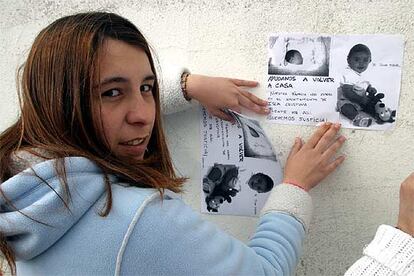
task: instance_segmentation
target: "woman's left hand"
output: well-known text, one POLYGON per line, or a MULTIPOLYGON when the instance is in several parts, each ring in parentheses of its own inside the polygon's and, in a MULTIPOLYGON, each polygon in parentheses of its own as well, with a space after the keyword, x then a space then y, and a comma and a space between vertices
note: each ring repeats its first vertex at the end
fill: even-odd
POLYGON ((246 80, 218 77, 211 77, 202 75, 190 74, 187 79, 187 92, 189 97, 196 100, 208 110, 213 115, 228 121, 233 121, 232 117, 223 111, 225 109, 230 109, 240 113, 242 107, 259 114, 267 115, 269 112, 268 102, 257 97, 245 89, 251 87, 252 88, 257 86, 259 82, 246 80))

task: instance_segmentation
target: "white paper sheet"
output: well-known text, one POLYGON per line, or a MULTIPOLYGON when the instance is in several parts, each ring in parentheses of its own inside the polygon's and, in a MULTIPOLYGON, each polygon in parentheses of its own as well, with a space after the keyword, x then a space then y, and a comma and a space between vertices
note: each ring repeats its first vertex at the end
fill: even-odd
MULTIPOLYGON (((340 122, 345 128, 358 128, 376 130, 386 130, 395 126, 400 89, 403 52, 403 40, 401 36, 395 35, 338 35, 334 36, 320 35, 290 34, 274 34, 269 36, 267 90, 271 113, 266 119, 274 123, 308 125, 314 125, 325 121, 340 122), (362 79, 367 86, 376 88, 377 94, 381 93, 385 96, 381 99, 374 97, 363 101, 369 103, 354 105, 359 118, 354 117, 352 112, 346 116, 344 111, 340 113, 339 109, 343 110, 343 94, 338 93, 342 88, 346 74, 355 74, 359 84, 362 79), (359 44, 365 45, 369 50, 371 59, 367 67, 358 72, 357 65, 349 65, 348 56, 352 47, 359 44), (374 104, 379 100, 384 104, 384 108, 374 108, 381 103, 374 104), (357 119, 363 117, 363 122, 357 119)), ((362 92, 361 97, 367 97, 371 88, 362 92)), ((356 84, 355 89, 360 87, 356 84)))
POLYGON ((236 120, 235 124, 220 119, 209 114, 203 107, 201 113, 202 172, 201 187, 201 211, 205 213, 216 214, 247 215, 251 216, 258 215, 266 200, 271 189, 282 181, 282 169, 270 143, 258 121, 252 119, 236 113, 232 113, 236 120))

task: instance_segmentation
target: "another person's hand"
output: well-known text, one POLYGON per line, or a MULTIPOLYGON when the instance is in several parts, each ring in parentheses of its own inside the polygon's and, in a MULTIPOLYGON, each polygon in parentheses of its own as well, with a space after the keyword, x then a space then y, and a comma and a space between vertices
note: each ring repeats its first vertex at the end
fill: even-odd
POLYGON ((190 74, 187 80, 187 92, 189 97, 196 100, 208 110, 213 115, 225 120, 232 121, 232 117, 224 112, 222 111, 225 109, 230 109, 240 113, 242 107, 250 110, 259 114, 267 115, 270 112, 267 106, 267 102, 257 97, 245 89, 255 87, 259 84, 255 81, 252 81, 228 78, 216 77, 211 77, 202 75, 190 74))
POLYGON ((400 198, 399 213, 397 227, 401 230, 410 235, 414 235, 414 173, 411 173, 402 183, 400 187, 400 198))
POLYGON ((344 161, 345 157, 341 156, 335 158, 335 155, 346 139, 342 136, 337 137, 337 134, 340 128, 339 124, 325 123, 318 128, 310 138, 308 142, 304 144, 300 138, 296 138, 295 143, 292 148, 286 163, 283 182, 296 185, 308 191, 315 186, 322 180, 332 172, 344 161))

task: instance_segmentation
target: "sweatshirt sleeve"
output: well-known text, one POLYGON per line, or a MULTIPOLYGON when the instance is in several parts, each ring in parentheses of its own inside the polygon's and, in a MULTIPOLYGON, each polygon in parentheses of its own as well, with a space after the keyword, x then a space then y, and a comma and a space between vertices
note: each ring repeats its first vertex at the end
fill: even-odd
POLYGON ((374 238, 371 242, 363 251, 364 256, 355 262, 348 270, 345 274, 345 276, 365 276, 378 275, 382 276, 393 275, 414 275, 414 238, 411 236, 391 226, 385 225, 380 225, 374 238))
POLYGON ((164 199, 163 201, 157 200, 150 202, 142 213, 130 237, 122 259, 121 274, 131 275, 135 273, 157 275, 294 275, 302 250, 302 243, 305 236, 305 228, 301 221, 291 215, 297 211, 277 210, 277 205, 273 204, 262 214, 255 232, 247 244, 236 239, 209 222, 202 220, 199 214, 193 211, 179 199, 164 199))
POLYGON ((167 115, 187 109, 194 105, 194 101, 187 101, 184 97, 182 93, 181 86, 181 75, 185 72, 189 72, 188 69, 171 64, 162 64, 159 70, 160 98, 161 110, 162 114, 167 115))

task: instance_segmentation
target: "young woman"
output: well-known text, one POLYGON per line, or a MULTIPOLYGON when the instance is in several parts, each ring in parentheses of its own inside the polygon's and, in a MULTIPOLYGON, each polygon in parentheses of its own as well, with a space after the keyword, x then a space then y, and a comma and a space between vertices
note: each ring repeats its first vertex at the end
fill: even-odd
POLYGON ((179 192, 185 179, 175 175, 165 140, 161 120, 160 96, 164 94, 163 105, 173 107, 170 111, 177 110, 191 98, 206 106, 213 114, 228 119, 221 109, 246 107, 260 113, 266 113, 266 104, 243 89, 242 86, 255 86, 255 82, 187 74, 182 71, 167 73, 166 87, 160 95, 159 80, 148 44, 136 27, 124 18, 114 14, 97 12, 78 14, 59 19, 41 31, 34 42, 21 76, 21 114, 18 121, 0 135, 0 227, 1 239, 0 248, 14 273, 46 275, 82 275, 127 274, 160 275, 164 274, 197 275, 205 274, 246 275, 270 274, 289 275, 293 273, 301 252, 301 245, 311 217, 312 205, 308 191, 334 170, 345 158, 333 157, 346 139, 337 135, 340 125, 327 123, 321 126, 304 145, 298 137, 293 147, 285 167, 284 182, 274 188, 264 208, 256 231, 247 245, 231 237, 211 224, 204 221, 170 191, 179 192))

